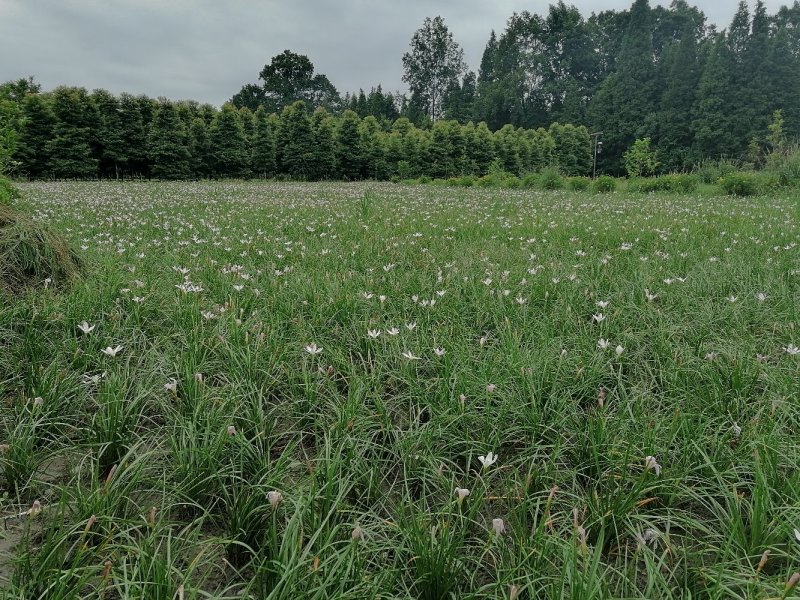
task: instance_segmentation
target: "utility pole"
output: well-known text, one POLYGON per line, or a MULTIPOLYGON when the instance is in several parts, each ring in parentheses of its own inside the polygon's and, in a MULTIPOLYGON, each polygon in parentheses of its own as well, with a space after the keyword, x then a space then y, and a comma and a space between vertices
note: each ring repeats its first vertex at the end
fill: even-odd
POLYGON ((590 134, 594 140, 593 163, 593 172, 592 179, 596 179, 596 168, 597 156, 599 149, 602 143, 599 139, 603 132, 596 132, 590 134))

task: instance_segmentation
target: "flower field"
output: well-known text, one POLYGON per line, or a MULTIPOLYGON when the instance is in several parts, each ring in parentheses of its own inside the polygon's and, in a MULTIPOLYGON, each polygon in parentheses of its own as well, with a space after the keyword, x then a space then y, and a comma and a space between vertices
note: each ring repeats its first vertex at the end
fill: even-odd
POLYGON ((42 182, 21 185, 20 207, 68 238, 87 264, 85 276, 65 289, 57 281, 0 299, 0 544, 0 598, 552 598, 789 598, 800 559, 800 214, 797 192, 761 198, 403 186, 389 184, 42 182))

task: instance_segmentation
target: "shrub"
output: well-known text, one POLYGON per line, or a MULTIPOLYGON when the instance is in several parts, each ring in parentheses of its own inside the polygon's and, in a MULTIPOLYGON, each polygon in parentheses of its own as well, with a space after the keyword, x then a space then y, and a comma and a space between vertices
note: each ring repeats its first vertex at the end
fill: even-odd
POLYGON ((540 179, 538 174, 533 173, 529 173, 524 176, 521 181, 521 186, 525 188, 533 188, 538 187, 540 183, 540 179))
POLYGON ((564 179, 558 170, 553 168, 544 168, 539 175, 539 180, 542 188, 546 190, 553 190, 562 189, 564 186, 564 179))
POLYGON ((0 206, 0 289, 12 293, 17 292, 25 288, 48 283, 54 286, 67 284, 83 270, 83 261, 63 237, 36 223, 28 217, 8 207, 0 206))
POLYGON ((576 191, 584 191, 588 189, 592 181, 587 177, 570 177, 567 182, 569 189, 576 191))
POLYGON ((776 176, 778 181, 781 186, 792 187, 800 185, 800 148, 787 154, 772 153, 767 160, 767 171, 776 176))
POLYGON ((593 186, 593 190, 598 193, 607 193, 615 191, 617 186, 617 182, 616 179, 610 176, 599 176, 594 182, 593 186))
POLYGON ((738 168, 735 164, 729 161, 720 160, 722 161, 708 161, 701 163, 696 170, 696 174, 703 183, 710 184, 718 182, 721 177, 737 172, 738 168))
POLYGON ((20 195, 18 191, 9 180, 3 177, 0 177, 0 205, 10 205, 13 200, 19 198, 20 195))
POLYGON ((753 196, 759 194, 761 187, 758 175, 754 173, 738 172, 734 172, 720 178, 718 182, 726 194, 737 196, 753 196))

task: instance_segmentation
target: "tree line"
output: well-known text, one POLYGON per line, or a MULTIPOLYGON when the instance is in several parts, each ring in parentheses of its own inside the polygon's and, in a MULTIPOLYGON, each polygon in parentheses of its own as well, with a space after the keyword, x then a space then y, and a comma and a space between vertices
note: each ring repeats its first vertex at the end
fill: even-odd
POLYGON ((19 82, 20 111, 14 156, 18 173, 33 178, 112 178, 153 177, 162 179, 276 177, 312 180, 409 178, 423 176, 438 178, 464 174, 485 175, 493 168, 519 174, 553 166, 568 174, 587 174, 591 166, 591 141, 586 127, 554 123, 547 128, 525 129, 507 125, 492 133, 485 123, 463 125, 453 120, 439 120, 429 128, 416 127, 406 116, 389 123, 370 115, 363 118, 350 109, 337 116, 321 106, 312 112, 307 102, 299 100, 272 114, 263 106, 254 111, 227 103, 218 110, 211 106, 122 94, 117 97, 101 89, 89 93, 84 88, 60 87, 49 93, 42 93, 26 80, 19 82))
POLYGON ((787 139, 800 139, 800 1, 769 16, 762 0, 758 0, 752 13, 742 1, 729 27, 719 32, 698 8, 676 0, 667 8, 636 0, 628 10, 593 13, 587 17, 561 0, 542 16, 527 12, 513 14, 501 34, 491 33, 477 72, 469 71, 460 48, 441 17, 425 20, 402 58, 409 94, 389 94, 379 86, 342 97, 326 75, 317 73, 308 57, 285 50, 260 71, 258 83, 244 85, 222 109, 203 104, 63 87, 44 94, 30 79, 0 85, 0 161, 31 177, 182 177, 283 176, 311 179, 338 178, 377 178, 482 174, 492 165, 517 174, 553 165, 568 174, 590 174, 593 149, 589 133, 599 133, 598 171, 614 174, 625 172, 625 155, 637 140, 649 139, 660 172, 685 171, 707 158, 757 163, 770 151, 769 122, 780 109, 787 139))

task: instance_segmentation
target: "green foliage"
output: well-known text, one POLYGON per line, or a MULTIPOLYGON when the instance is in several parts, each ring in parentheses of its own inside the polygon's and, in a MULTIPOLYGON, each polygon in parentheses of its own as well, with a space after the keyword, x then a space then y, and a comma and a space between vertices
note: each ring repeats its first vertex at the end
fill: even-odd
POLYGON ((414 33, 410 44, 411 50, 402 56, 404 70, 403 81, 409 84, 413 101, 432 121, 436 121, 443 113, 442 105, 449 89, 458 85, 458 79, 467 70, 463 58, 463 51, 453 38, 441 16, 426 18, 421 28, 414 33))
POLYGON ((758 194, 762 191, 764 183, 761 177, 757 173, 740 172, 736 172, 725 175, 718 180, 720 187, 724 190, 726 194, 736 196, 753 196, 758 194))
POLYGON ((592 186, 592 190, 597 193, 607 193, 614 192, 617 187, 617 180, 613 177, 604 175, 599 177, 595 179, 592 186))
POLYGON ((154 115, 148 138, 148 157, 152 164, 152 176, 163 179, 185 179, 191 174, 191 158, 189 150, 189 141, 185 126, 179 116, 174 104, 164 100, 158 106, 154 115))
POLYGON ((59 287, 69 284, 82 272, 84 264, 82 260, 63 236, 35 222, 25 215, 0 204, 0 291, 13 294, 34 286, 59 287))
POLYGON ((624 162, 625 168, 629 177, 649 176, 654 175, 660 164, 656 158, 656 154, 655 150, 651 148, 651 139, 648 137, 641 139, 637 139, 630 148, 624 155, 624 162))
POLYGON ((627 188, 631 190, 645 193, 664 192, 674 192, 687 194, 695 191, 699 184, 698 176, 687 174, 670 174, 656 177, 646 178, 638 178, 629 180, 627 188))
POLYGON ((212 164, 214 175, 218 177, 241 178, 249 175, 249 154, 244 129, 237 111, 231 104, 226 104, 215 116, 210 128, 209 139, 212 164))
POLYGON ((0 176, 0 205, 9 206, 12 202, 12 201, 20 197, 20 193, 14 185, 7 178, 0 176))
POLYGON ((738 168, 735 164, 729 161, 722 160, 718 161, 707 160, 702 162, 695 170, 697 175, 704 184, 713 184, 717 183, 719 179, 731 174, 737 172, 738 168))
POLYGON ((539 174, 539 185, 546 190, 554 190, 563 189, 565 186, 565 179, 559 170, 555 168, 550 167, 542 170, 539 174))
POLYGON ((587 177, 571 177, 567 179, 567 185, 570 190, 577 191, 583 191, 587 190, 591 186, 592 180, 587 177))

